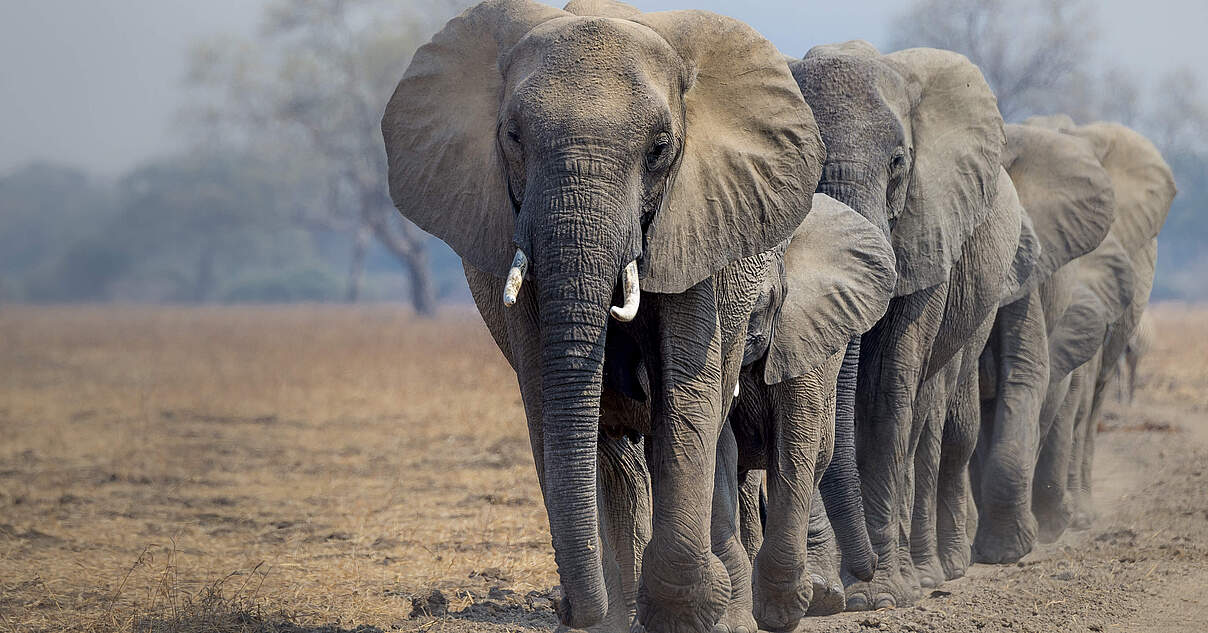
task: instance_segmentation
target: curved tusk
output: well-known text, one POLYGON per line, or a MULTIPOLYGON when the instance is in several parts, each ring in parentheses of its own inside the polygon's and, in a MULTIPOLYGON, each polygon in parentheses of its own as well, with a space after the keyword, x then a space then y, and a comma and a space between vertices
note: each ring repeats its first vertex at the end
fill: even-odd
POLYGON ((625 267, 623 275, 623 285, 624 303, 623 307, 611 306, 610 313, 615 319, 621 322, 630 322, 635 318, 638 310, 640 297, 640 290, 638 276, 637 263, 635 259, 625 267))
POLYGON ((510 269, 505 284, 503 296, 503 302, 504 306, 510 308, 516 303, 520 289, 527 271, 529 262, 527 258, 521 249, 517 249, 510 269))

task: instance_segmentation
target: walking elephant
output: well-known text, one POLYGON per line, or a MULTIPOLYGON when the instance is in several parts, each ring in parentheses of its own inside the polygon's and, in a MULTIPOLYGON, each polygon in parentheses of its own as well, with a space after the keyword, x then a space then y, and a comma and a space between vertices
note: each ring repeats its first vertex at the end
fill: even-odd
MULTIPOLYGON (((1014 562, 1033 549, 1037 529, 1032 510, 1032 479, 1039 446, 1041 409, 1051 382, 1059 383, 1067 376, 1059 367, 1050 372, 1049 345, 1060 316, 1070 304, 1074 277, 1057 273, 1071 261, 1096 249, 1106 236, 1116 213, 1111 180, 1090 145, 1080 138, 1033 126, 1006 125, 1007 147, 1002 159, 1038 240, 1036 262, 1028 279, 1013 293, 1009 293, 998 310, 990 338, 980 357, 980 431, 971 471, 978 516, 973 552, 975 562, 992 563, 1014 562)), ((1095 302, 1095 306, 1120 305, 1105 298, 1095 302)))
MULTIPOLYGON (((894 250, 897 282, 886 314, 859 341, 855 419, 857 454, 867 529, 878 562, 874 579, 860 582, 843 561, 848 609, 857 610, 908 604, 919 590, 910 550, 915 449, 925 428, 942 424, 949 404, 961 393, 976 405, 976 364, 967 357, 980 353, 1011 269, 1031 266, 1027 256, 1018 257, 1024 221, 1009 178, 998 162, 1006 139, 994 96, 976 66, 958 54, 931 49, 914 49, 883 55, 865 41, 817 47, 789 65, 818 122, 828 152, 818 190, 852 207, 886 235, 894 250)), ((960 507, 945 525, 940 556, 968 549, 960 507)), ((957 491, 968 477, 949 465, 931 483, 957 491)), ((951 438, 966 447, 965 462, 976 435, 951 438)))
POLYGON ((1030 124, 1053 129, 1087 141, 1112 181, 1116 211, 1107 239, 1093 252, 1075 261, 1085 301, 1074 298, 1062 319, 1056 341, 1050 341, 1050 355, 1060 359, 1059 368, 1069 375, 1069 380, 1048 392, 1041 421, 1042 446, 1036 467, 1033 506, 1043 540, 1054 540, 1069 526, 1088 528, 1094 513, 1091 504, 1091 470, 1098 413, 1117 362, 1147 306, 1156 264, 1157 238, 1176 192, 1171 171, 1155 147, 1141 135, 1119 124, 1099 123, 1077 126, 1066 116, 1031 120, 1030 124), (1103 305, 1093 310, 1093 297, 1103 305))
MULTIPOLYGON (((843 589, 833 565, 823 565, 818 561, 833 557, 834 538, 822 543, 807 539, 807 532, 818 532, 817 507, 811 507, 815 487, 828 467, 835 443, 837 390, 850 339, 866 331, 885 312, 896 281, 893 252, 884 234, 852 209, 823 194, 815 194, 813 209, 786 247, 783 274, 770 278, 749 326, 739 395, 729 418, 736 440, 736 463, 740 481, 757 476, 756 469, 768 473, 763 517, 743 526, 754 565, 753 592, 755 618, 762 630, 793 630, 805 613, 823 602, 843 608, 843 589)), ((876 562, 868 545, 861 564, 870 577, 876 562)), ((854 459, 849 459, 850 476, 856 478, 854 459)), ((847 415, 847 434, 851 433, 850 411, 847 415)))
POLYGON ((761 36, 737 21, 705 12, 683 11, 643 14, 616 3, 574 2, 563 11, 525 0, 487 0, 452 20, 415 54, 382 119, 393 201, 404 216, 445 241, 460 255, 478 310, 518 377, 564 596, 557 608, 562 623, 575 629, 627 630, 634 617, 650 631, 752 630, 749 564, 731 523, 712 519, 732 515, 736 482, 717 461, 718 444, 735 441, 722 428, 743 361, 748 323, 769 270, 782 266, 783 245, 809 212, 824 153, 817 127, 779 52, 761 36), (578 15, 600 10, 608 17, 578 15))

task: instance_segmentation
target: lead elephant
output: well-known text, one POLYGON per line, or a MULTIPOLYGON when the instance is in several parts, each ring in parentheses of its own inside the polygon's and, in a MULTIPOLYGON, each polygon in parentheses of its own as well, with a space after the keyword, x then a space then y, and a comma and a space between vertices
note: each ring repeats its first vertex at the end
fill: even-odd
POLYGON ((872 582, 857 582, 844 562, 848 608, 857 610, 907 604, 919 588, 908 543, 911 531, 914 451, 931 415, 943 416, 957 388, 968 392, 967 346, 989 334, 987 321, 997 305, 1020 244, 1022 213, 999 195, 1012 197, 1010 181, 998 162, 1005 140, 996 100, 976 66, 958 54, 932 49, 914 49, 883 55, 865 41, 819 47, 789 65, 817 119, 828 151, 819 190, 854 208, 887 235, 895 252, 897 283, 886 315, 860 341, 855 417, 859 471, 868 531, 879 564, 872 582), (928 401, 915 401, 921 392, 928 401))
POLYGON ((557 609, 565 626, 627 629, 633 611, 650 632, 752 629, 744 554, 734 534, 711 534, 718 444, 741 365, 749 316, 768 267, 779 264, 775 250, 798 227, 810 208, 823 153, 816 125, 778 51, 762 37, 737 21, 702 11, 586 17, 523 0, 487 0, 452 20, 416 53, 382 118, 393 200, 405 217, 444 240, 460 255, 477 305, 496 342, 517 373, 564 596, 557 609), (640 523, 619 524, 642 513, 644 474, 625 435, 644 434, 651 489, 649 544, 640 523))

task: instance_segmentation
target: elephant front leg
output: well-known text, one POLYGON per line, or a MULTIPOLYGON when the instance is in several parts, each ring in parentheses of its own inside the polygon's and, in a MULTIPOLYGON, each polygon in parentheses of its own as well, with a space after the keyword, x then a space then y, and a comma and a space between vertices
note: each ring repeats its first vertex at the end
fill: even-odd
POLYGON ((819 491, 815 490, 810 507, 808 542, 808 567, 813 585, 813 594, 807 616, 823 616, 841 613, 846 607, 845 593, 840 573, 841 557, 836 536, 819 491))
POLYGON ((635 619, 642 553, 650 538, 650 484, 641 440, 635 441, 625 436, 613 438, 602 435, 599 446, 600 467, 598 483, 602 538, 606 568, 606 577, 609 600, 608 614, 601 624, 590 629, 601 633, 628 632, 635 619))
POLYGON ((920 586, 926 588, 938 587, 944 580, 944 573, 939 558, 937 539, 936 511, 937 491, 942 450, 943 412, 938 402, 933 402, 924 413, 920 438, 915 451, 914 466, 914 501, 912 508, 910 547, 911 558, 920 586))
POLYGON ((816 467, 816 461, 821 451, 828 460, 833 446, 834 388, 842 355, 837 353, 808 375, 790 379, 767 388, 773 407, 770 423, 771 444, 767 452, 767 505, 764 541, 755 559, 753 588, 756 620, 764 630, 791 631, 808 612, 813 596, 814 583, 809 573, 808 558, 808 538, 811 505, 820 472, 816 467))
POLYGON ((971 548, 967 525, 969 499, 971 495, 969 484, 969 463, 976 444, 979 425, 978 374, 972 370, 958 385, 951 399, 942 433, 936 504, 937 516, 936 520, 938 555, 946 581, 964 576, 971 562, 971 548))
POLYGON ((720 633, 757 633, 756 622, 752 614, 751 561, 741 539, 739 516, 738 450, 732 427, 727 423, 723 427, 718 444, 714 486, 711 530, 712 550, 725 566, 730 579, 731 595, 725 614, 713 631, 720 633))
POLYGON ((1071 452, 1073 448, 1073 427, 1083 386, 1081 374, 1077 370, 1055 385, 1051 383, 1044 409, 1053 409, 1051 416, 1042 412, 1042 426, 1049 427, 1041 446, 1034 473, 1032 508, 1038 527, 1038 538, 1043 543, 1054 543, 1068 526, 1070 515, 1067 499, 1066 488, 1071 452), (1044 419, 1050 419, 1051 423, 1043 424, 1044 419))
POLYGON ((711 513, 717 449, 723 412, 720 334, 711 281, 707 280, 679 295, 651 295, 649 316, 657 320, 655 348, 646 354, 655 380, 649 455, 653 487, 653 534, 643 557, 638 604, 639 620, 650 633, 708 633, 723 616, 732 593, 727 568, 711 549, 711 513))

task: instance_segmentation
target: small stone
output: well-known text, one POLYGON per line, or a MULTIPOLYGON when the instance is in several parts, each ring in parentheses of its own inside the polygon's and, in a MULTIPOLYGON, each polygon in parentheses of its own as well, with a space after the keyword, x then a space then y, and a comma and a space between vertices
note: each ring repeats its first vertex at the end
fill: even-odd
POLYGON ((412 610, 409 617, 414 618, 423 616, 440 617, 448 614, 448 602, 446 597, 439 590, 435 589, 426 597, 412 597, 412 610))

